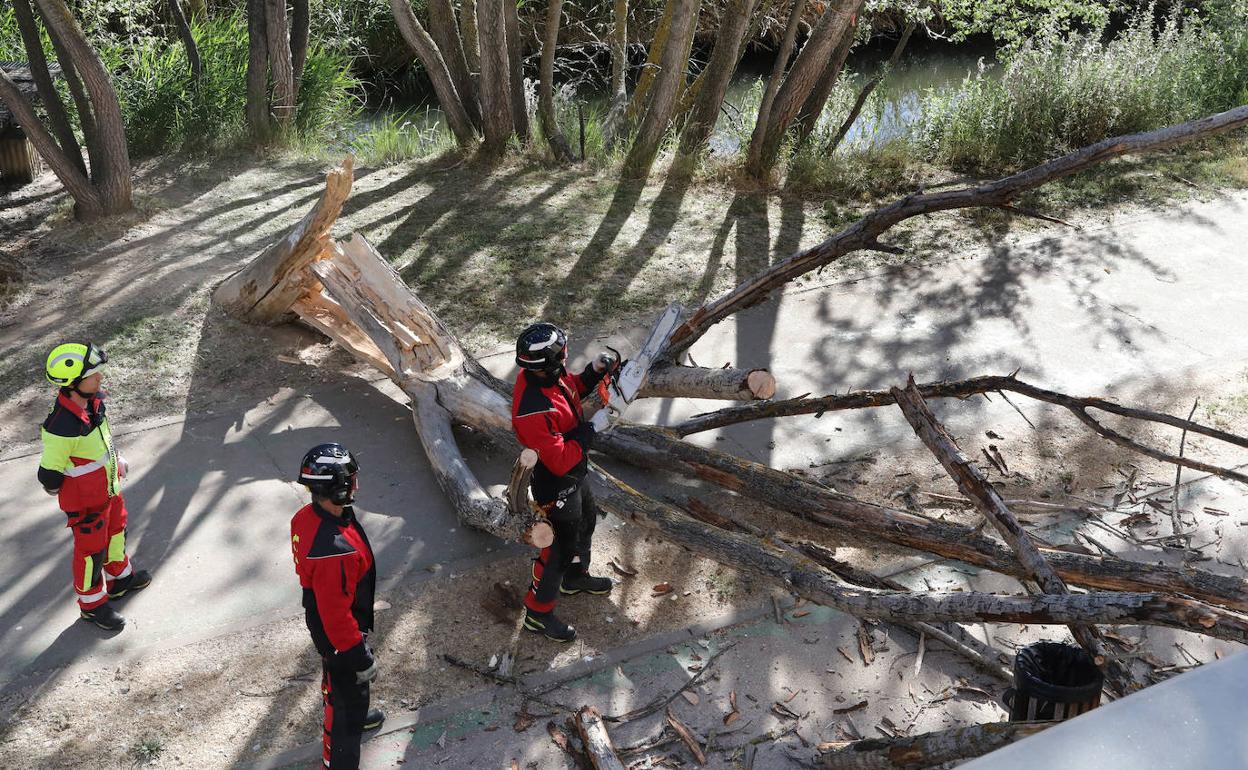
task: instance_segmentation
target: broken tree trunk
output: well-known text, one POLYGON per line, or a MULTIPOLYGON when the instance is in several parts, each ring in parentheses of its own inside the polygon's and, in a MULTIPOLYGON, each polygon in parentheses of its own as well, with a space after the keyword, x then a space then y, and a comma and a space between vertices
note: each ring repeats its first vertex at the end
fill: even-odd
POLYGON ((980 756, 1008 745, 1020 739, 1043 731, 1058 722, 1001 722, 954 728, 912 736, 887 739, 868 739, 833 745, 832 750, 819 757, 819 766, 828 770, 916 770, 980 756))
POLYGON ((637 396, 656 398, 697 398, 747 401, 772 398, 777 390, 774 376, 767 369, 754 369, 748 370, 733 368, 712 369, 667 365, 653 368, 637 396))
MULTIPOLYGON (((914 431, 954 480, 958 488, 996 529, 1018 557, 1023 567, 1044 593, 1062 595, 1070 593, 1066 584, 1045 560, 1027 532, 1010 511, 997 491, 961 451, 956 442, 927 406, 911 375, 905 389, 893 387, 891 393, 914 431)), ((1104 672, 1121 695, 1138 688, 1128 669, 1110 655, 1099 632, 1092 626, 1075 625, 1070 627, 1073 636, 1104 672)))
POLYGON ((244 267, 225 280, 214 292, 213 300, 233 317, 253 324, 274 325, 292 320, 292 305, 313 286, 316 278, 305 269, 312 261, 321 257, 329 241, 329 232, 341 212, 342 206, 350 192, 353 179, 353 158, 349 156, 341 166, 328 174, 324 193, 317 203, 284 238, 268 247, 244 267))
POLYGON ((617 754, 600 712, 592 706, 584 706, 576 715, 576 726, 585 750, 595 770, 624 770, 625 766, 617 754))

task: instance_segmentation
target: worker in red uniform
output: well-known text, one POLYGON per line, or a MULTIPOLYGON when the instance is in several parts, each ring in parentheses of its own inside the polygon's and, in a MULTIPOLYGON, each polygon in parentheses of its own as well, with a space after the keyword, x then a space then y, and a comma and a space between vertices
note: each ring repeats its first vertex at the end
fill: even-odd
POLYGON ((588 467, 588 454, 595 434, 593 426, 583 418, 581 398, 593 390, 604 377, 618 368, 619 361, 609 353, 600 353, 579 375, 566 372, 567 336, 558 326, 542 322, 526 328, 517 340, 516 362, 520 368, 513 390, 512 427, 521 444, 536 451, 539 459, 531 479, 532 498, 553 527, 555 538, 551 546, 542 549, 534 563, 531 586, 525 598, 525 629, 565 643, 575 638, 576 630, 553 614, 558 596, 581 593, 608 594, 614 586, 609 578, 592 576, 589 572, 592 538, 599 512, 585 478, 588 467))
POLYGON ((52 350, 46 361, 45 374, 49 382, 59 387, 57 398, 41 429, 42 450, 37 477, 47 493, 58 497, 59 506, 68 516, 67 524, 73 535, 73 582, 82 619, 110 631, 121 631, 126 621, 110 602, 148 587, 153 577, 146 570, 135 570, 125 550, 127 514, 120 483, 128 471, 127 463, 116 451, 107 417, 101 385, 107 354, 92 342, 63 343, 52 350))
POLYGON ((358 485, 358 465, 352 454, 338 443, 324 443, 313 448, 304 456, 297 480, 311 491, 312 501, 297 512, 291 522, 291 543, 295 566, 302 588, 306 622, 323 664, 322 689, 324 709, 322 762, 333 770, 358 770, 362 732, 379 727, 384 720, 382 711, 369 709, 370 683, 377 675, 377 663, 367 638, 372 629, 376 574, 374 554, 365 533, 352 508, 358 485))

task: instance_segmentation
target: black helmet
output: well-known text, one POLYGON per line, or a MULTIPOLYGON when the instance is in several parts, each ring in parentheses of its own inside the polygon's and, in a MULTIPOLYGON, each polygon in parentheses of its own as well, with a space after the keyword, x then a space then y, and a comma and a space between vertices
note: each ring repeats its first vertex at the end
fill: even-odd
POLYGON ((551 323, 541 322, 529 326, 518 337, 516 349, 516 363, 520 368, 549 373, 556 371, 562 366, 567 357, 567 337, 563 330, 551 323))
POLYGON ((352 453, 338 443, 324 443, 313 448, 306 453, 302 461, 298 481, 309 489, 314 496, 327 499, 337 505, 347 505, 353 502, 359 466, 352 453))

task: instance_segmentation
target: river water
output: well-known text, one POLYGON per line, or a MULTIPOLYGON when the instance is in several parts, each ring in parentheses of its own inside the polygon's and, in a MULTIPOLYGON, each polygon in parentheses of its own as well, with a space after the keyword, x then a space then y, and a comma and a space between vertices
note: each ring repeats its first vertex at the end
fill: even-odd
MULTIPOLYGON (((981 47, 955 47, 920 40, 908 50, 896 68, 885 78, 847 136, 841 147, 880 145, 906 135, 921 119, 926 95, 932 91, 956 85, 965 77, 979 68, 982 56, 991 63, 991 50, 981 47)), ((749 137, 760 94, 773 60, 762 55, 745 58, 734 77, 709 145, 714 154, 733 154, 749 137)), ((408 131, 420 132, 431 139, 434 134, 445 130, 444 116, 434 100, 423 104, 395 104, 363 113, 350 134, 359 135, 375 123, 401 115, 408 131)), ((883 46, 873 46, 853 53, 846 64, 853 78, 841 87, 841 115, 829 110, 824 116, 834 132, 860 86, 879 72, 891 52, 891 41, 883 46)), ((583 88, 573 97, 588 111, 606 111, 608 96, 600 86, 583 88)), ((578 141, 574 130, 568 137, 575 147, 578 141)))

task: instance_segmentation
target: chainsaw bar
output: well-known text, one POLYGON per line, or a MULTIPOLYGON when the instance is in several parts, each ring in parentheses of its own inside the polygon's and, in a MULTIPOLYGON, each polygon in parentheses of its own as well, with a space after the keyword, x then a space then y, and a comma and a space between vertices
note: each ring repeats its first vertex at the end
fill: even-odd
POLYGON ((651 367, 664 353, 672 335, 683 320, 684 310, 680 304, 675 302, 668 306, 656 322, 639 351, 625 363, 612 385, 609 401, 590 419, 596 431, 604 431, 610 426, 612 417, 618 417, 636 397, 645 382, 651 367))

